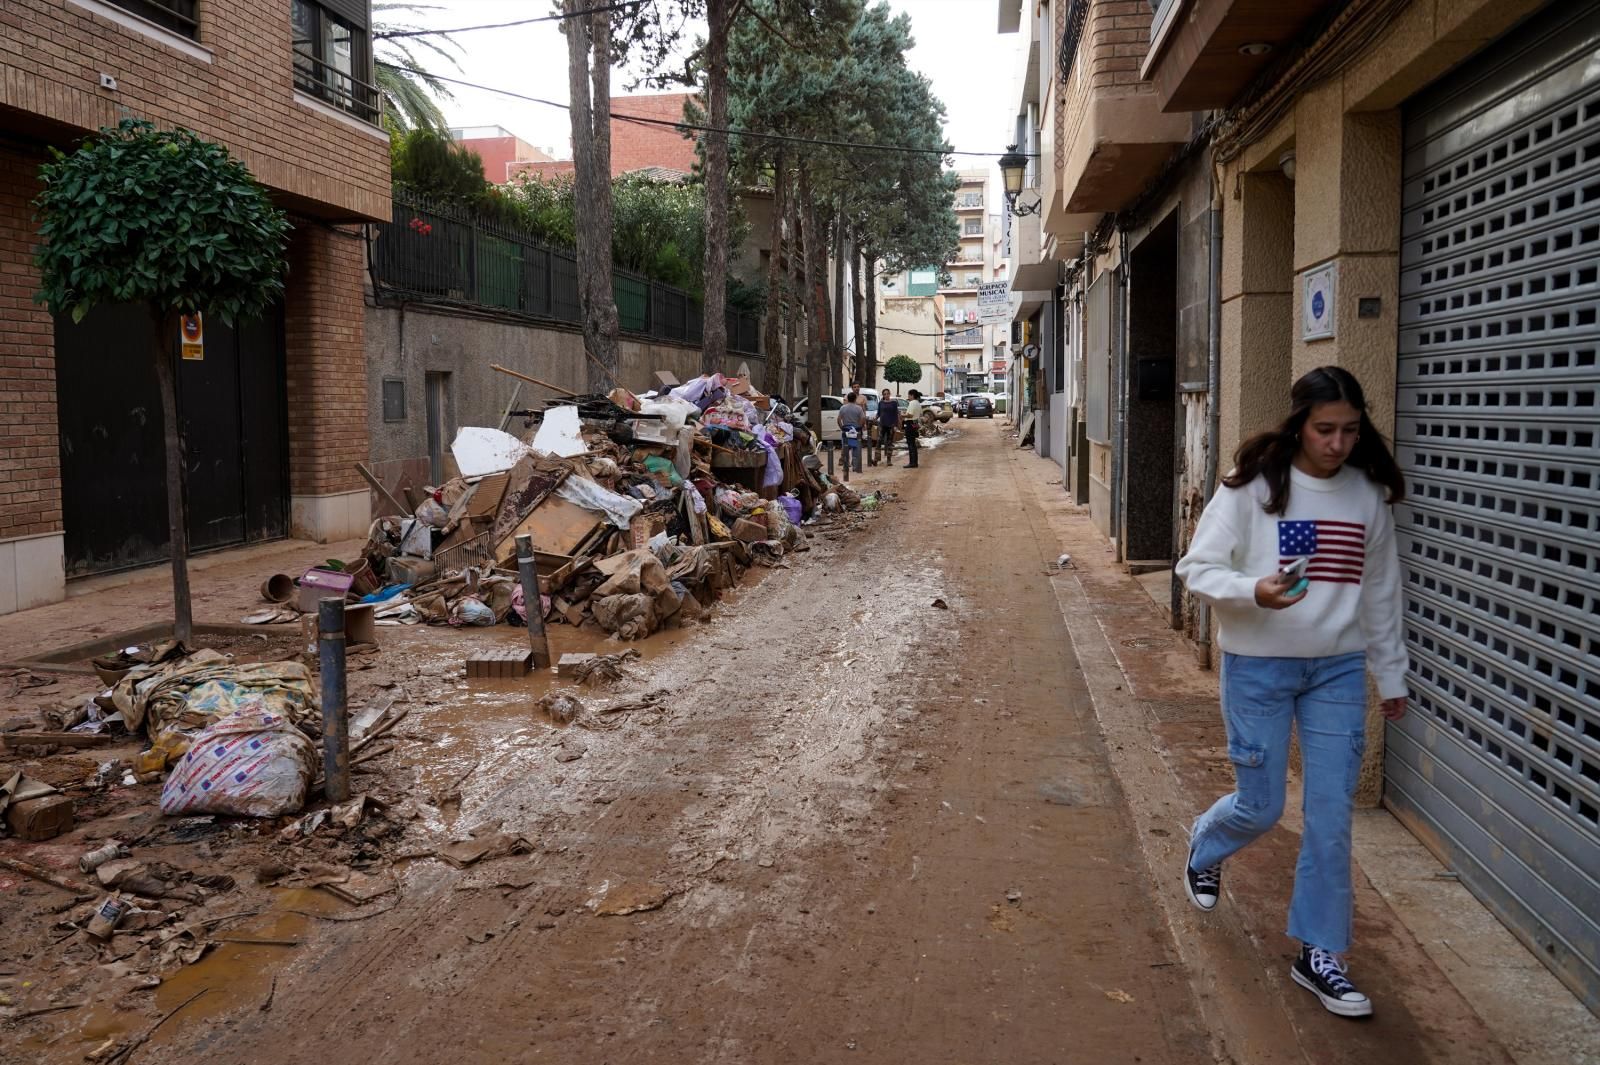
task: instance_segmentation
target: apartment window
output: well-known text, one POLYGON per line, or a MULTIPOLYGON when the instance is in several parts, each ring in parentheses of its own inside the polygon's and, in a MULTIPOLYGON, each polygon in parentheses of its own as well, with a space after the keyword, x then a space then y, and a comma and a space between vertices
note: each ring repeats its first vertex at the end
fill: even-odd
POLYGON ((977 235, 982 235, 983 229, 983 219, 965 219, 963 233, 968 236, 977 235))
POLYGON ((198 40, 198 24, 196 18, 196 0, 106 0, 112 5, 139 16, 161 27, 193 40, 198 40))
POLYGON ((291 14, 296 88, 375 125, 380 120, 379 94, 371 83, 371 50, 365 0, 330 0, 326 5, 308 0, 291 0, 291 14))

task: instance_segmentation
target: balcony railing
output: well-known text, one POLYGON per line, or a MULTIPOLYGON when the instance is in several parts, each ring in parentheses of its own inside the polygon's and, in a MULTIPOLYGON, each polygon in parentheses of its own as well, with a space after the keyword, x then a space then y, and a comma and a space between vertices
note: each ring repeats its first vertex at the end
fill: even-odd
POLYGON ((382 113, 382 96, 376 86, 353 76, 297 47, 294 51, 295 84, 298 89, 356 117, 373 125, 381 125, 382 113))
POLYGON ((966 329, 958 330, 947 330, 947 347, 964 347, 983 346, 984 343, 981 326, 973 326, 966 329))
POLYGON ((981 209, 985 207, 984 199, 981 195, 971 194, 956 197, 955 210, 962 211, 981 209))

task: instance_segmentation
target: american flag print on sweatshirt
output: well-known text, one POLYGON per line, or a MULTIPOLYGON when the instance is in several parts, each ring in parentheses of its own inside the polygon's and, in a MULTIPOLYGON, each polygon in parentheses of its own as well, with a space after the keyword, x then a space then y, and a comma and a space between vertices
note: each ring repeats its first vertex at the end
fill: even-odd
POLYGON ((1364 572, 1366 527, 1361 523, 1317 519, 1313 520, 1279 520, 1278 527, 1280 565, 1287 565, 1302 557, 1310 558, 1305 575, 1311 581, 1359 585, 1364 572))

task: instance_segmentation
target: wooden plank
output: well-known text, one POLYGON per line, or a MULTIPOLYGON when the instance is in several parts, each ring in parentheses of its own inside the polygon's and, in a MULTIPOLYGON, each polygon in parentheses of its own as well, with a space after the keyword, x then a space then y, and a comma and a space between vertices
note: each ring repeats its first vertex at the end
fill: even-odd
POLYGON ((557 554, 572 555, 577 547, 593 534, 596 528, 605 524, 605 517, 555 495, 549 495, 510 533, 500 540, 495 556, 502 561, 515 560, 515 537, 526 533, 532 536, 536 550, 557 554))
POLYGON ((476 486, 465 513, 466 517, 473 520, 482 519, 493 520, 500 506, 510 475, 509 470, 484 477, 476 486))
POLYGON ((412 514, 415 508, 407 508, 386 489, 365 464, 359 462, 355 464, 355 469, 393 510, 393 514, 403 516, 412 514))
POLYGON ((83 748, 111 745, 115 741, 111 735, 102 733, 38 732, 13 732, 3 734, 6 746, 55 744, 62 747, 83 748))

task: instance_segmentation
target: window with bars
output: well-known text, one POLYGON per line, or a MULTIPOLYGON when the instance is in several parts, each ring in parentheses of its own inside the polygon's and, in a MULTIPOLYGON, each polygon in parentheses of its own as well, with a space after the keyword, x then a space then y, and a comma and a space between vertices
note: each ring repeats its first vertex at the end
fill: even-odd
POLYGON ((193 40, 198 40, 198 24, 196 16, 196 0, 106 0, 114 6, 139 16, 156 25, 193 40))
POLYGON ((378 124, 381 116, 379 93, 372 83, 372 57, 365 3, 357 0, 335 0, 326 5, 307 0, 291 0, 291 20, 296 88, 370 123, 378 124))

